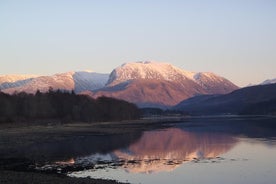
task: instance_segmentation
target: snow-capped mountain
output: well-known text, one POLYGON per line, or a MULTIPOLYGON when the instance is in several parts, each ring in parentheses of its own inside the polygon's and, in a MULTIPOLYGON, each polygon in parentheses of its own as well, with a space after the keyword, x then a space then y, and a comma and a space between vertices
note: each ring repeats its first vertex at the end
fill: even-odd
POLYGON ((0 78, 0 90, 4 90, 5 89, 18 87, 26 84, 31 80, 34 78, 39 77, 36 75, 1 75, 0 78))
POLYGON ((256 84, 251 83, 246 86, 247 87, 255 86, 259 85, 263 85, 274 84, 276 83, 276 78, 272 79, 268 79, 260 83, 256 84))
POLYGON ((126 100, 137 104, 142 107, 147 106, 157 106, 161 107, 172 106, 187 98, 200 94, 223 94, 228 93, 238 88, 238 87, 225 78, 219 76, 209 72, 199 72, 201 73, 186 71, 167 63, 160 63, 147 61, 143 62, 126 63, 115 69, 111 73, 106 87, 92 92, 85 92, 95 98, 101 96, 108 96, 126 100))
POLYGON ((93 72, 87 72, 81 71, 83 72, 70 72, 52 75, 53 76, 40 76, 33 78, 28 78, 24 80, 15 81, 15 82, 4 83, 0 84, 1 90, 6 93, 21 92, 23 91, 29 93, 35 93, 38 89, 42 92, 47 92, 51 86, 54 90, 58 89, 63 90, 75 90, 76 92, 80 92, 86 90, 93 90, 104 87, 104 86, 108 79, 108 74, 100 74, 93 72))
POLYGON ((38 75, 18 75, 14 74, 16 75, 0 75, 0 84, 6 83, 10 83, 14 82, 28 79, 38 77, 38 75))
POLYGON ((260 84, 262 85, 272 84, 276 83, 276 78, 272 79, 265 80, 265 81, 260 84))
POLYGON ((201 94, 224 94, 239 88, 228 80, 213 73, 207 72, 193 72, 184 70, 167 63, 162 63, 147 61, 144 62, 138 62, 126 63, 113 70, 110 75, 86 71, 61 73, 50 76, 34 76, 30 75, 24 76, 0 76, 0 90, 7 93, 21 92, 34 93, 38 90, 45 93, 51 86, 54 90, 58 89, 63 90, 73 90, 77 93, 87 94, 95 98, 102 96, 112 97, 129 101, 137 104, 142 107, 164 107, 173 106, 186 99, 201 94))
POLYGON ((33 81, 33 78, 29 78, 27 79, 21 80, 14 82, 5 82, 1 84, 0 85, 0 90, 2 90, 6 89, 19 87, 25 85, 31 81, 32 79, 33 81))
POLYGON ((179 82, 187 80, 190 80, 198 84, 203 88, 211 92, 215 90, 220 92, 217 93, 228 93, 229 89, 236 88, 236 86, 228 80, 213 73, 209 72, 193 72, 184 70, 167 63, 160 63, 148 61, 144 61, 146 62, 141 62, 127 63, 113 70, 108 81, 107 86, 113 86, 122 82, 125 82, 136 79, 148 79, 161 80, 173 82, 179 82))
POLYGON ((198 72, 200 73, 195 73, 193 77, 197 84, 198 84, 209 94, 215 94, 213 93, 220 94, 224 94, 234 90, 235 89, 238 87, 228 80, 222 77, 210 72, 198 72))
POLYGON ((73 72, 67 72, 69 73, 56 74, 52 76, 40 76, 31 80, 24 85, 18 87, 10 88, 3 90, 4 92, 11 93, 16 92, 14 91, 21 92, 23 91, 29 93, 34 93, 38 90, 42 91, 40 92, 45 92, 49 90, 50 87, 54 88, 52 89, 70 90, 74 89, 74 85, 73 78, 72 79, 73 72))
POLYGON ((113 70, 108 81, 108 86, 113 86, 122 82, 125 82, 129 80, 138 79, 153 79, 158 80, 173 81, 189 79, 193 79, 194 74, 196 73, 183 70, 172 65, 167 63, 160 63, 154 62, 147 61, 143 62, 140 62, 126 63, 117 68, 113 70))

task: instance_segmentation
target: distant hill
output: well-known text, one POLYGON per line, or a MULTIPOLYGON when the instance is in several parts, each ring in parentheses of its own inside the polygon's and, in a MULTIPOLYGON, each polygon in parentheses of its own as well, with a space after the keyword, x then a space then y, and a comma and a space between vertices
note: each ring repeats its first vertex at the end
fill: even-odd
POLYGON ((272 84, 276 83, 276 78, 272 79, 268 79, 258 84, 253 84, 251 83, 246 86, 247 87, 258 85, 263 85, 272 84))
POLYGON ((261 83, 261 85, 272 84, 276 83, 276 78, 272 79, 268 79, 261 83))
POLYGON ((204 95, 191 98, 183 101, 174 107, 173 109, 184 111, 189 113, 198 115, 201 114, 276 114, 276 84, 269 84, 267 85, 263 85, 248 87, 236 90, 228 94, 222 95, 204 95))

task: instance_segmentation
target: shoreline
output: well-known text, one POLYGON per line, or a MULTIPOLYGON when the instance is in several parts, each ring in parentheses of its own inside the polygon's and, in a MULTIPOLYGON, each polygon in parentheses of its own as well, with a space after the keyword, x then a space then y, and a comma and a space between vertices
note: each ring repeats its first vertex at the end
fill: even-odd
MULTIPOLYGON (((63 155, 52 155, 58 151, 64 152, 68 155, 74 156, 75 152, 79 151, 70 148, 72 141, 87 142, 101 140, 99 144, 95 141, 94 147, 100 147, 104 137, 112 137, 116 136, 126 141, 125 144, 129 144, 129 141, 134 141, 140 137, 142 131, 169 127, 171 123, 175 123, 181 120, 178 118, 166 118, 164 119, 151 119, 111 122, 83 123, 79 122, 67 123, 62 123, 52 120, 37 122, 10 123, 0 124, 0 183, 8 183, 6 184, 16 183, 20 181, 27 183, 77 183, 114 184, 121 183, 113 180, 86 178, 75 178, 53 172, 49 173, 41 171, 37 171, 29 167, 30 165, 34 165, 40 161, 43 162, 50 158, 59 158, 63 155), (69 151, 57 147, 53 152, 51 146, 48 153, 44 152, 49 149, 44 147, 55 143, 68 144, 68 146, 64 145, 69 151), (88 140, 84 140, 84 137, 88 137, 88 140), (125 136, 131 138, 124 138, 125 136)), ((110 142, 105 139, 104 143, 110 142)), ((104 144, 102 150, 106 149, 104 144)), ((121 140, 120 141, 118 146, 122 144, 121 140)), ((116 143, 113 148, 116 148, 116 143)))
POLYGON ((7 184, 12 184, 17 183, 20 181, 22 183, 43 184, 50 184, 48 183, 55 184, 127 184, 125 183, 120 182, 113 180, 102 179, 86 178, 78 178, 70 177, 65 175, 57 174, 38 173, 36 172, 27 172, 19 171, 21 172, 16 171, 0 170, 0 183, 7 184))

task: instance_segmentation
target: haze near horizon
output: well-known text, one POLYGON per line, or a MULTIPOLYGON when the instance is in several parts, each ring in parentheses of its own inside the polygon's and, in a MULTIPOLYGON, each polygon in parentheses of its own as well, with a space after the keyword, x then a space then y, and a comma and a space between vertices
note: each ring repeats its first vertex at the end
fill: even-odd
POLYGON ((90 69, 96 72, 109 73, 115 68, 125 62, 152 60, 170 63, 185 70, 194 71, 210 71, 225 77, 240 86, 245 86, 251 83, 256 84, 268 79, 275 78, 276 58, 275 50, 276 46, 276 2, 271 0, 257 1, 233 1, 229 2, 213 1, 146 1, 132 2, 120 0, 115 3, 111 1, 24 1, 8 1, 2 0, 0 4, 0 59, 1 67, 0 74, 38 74, 47 75, 61 72, 85 70, 90 69))

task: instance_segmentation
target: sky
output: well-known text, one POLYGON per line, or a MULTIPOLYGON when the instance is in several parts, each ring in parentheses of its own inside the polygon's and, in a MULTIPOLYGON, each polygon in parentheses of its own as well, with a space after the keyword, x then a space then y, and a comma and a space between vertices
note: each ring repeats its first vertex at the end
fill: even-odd
POLYGON ((102 73, 109 73, 115 68, 126 62, 143 61, 151 60, 170 63, 185 70, 194 71, 210 71, 227 78, 239 86, 259 83, 267 79, 276 78, 276 0, 233 0, 229 1, 213 0, 141 0, 137 1, 123 0, 9 0, 0 0, 0 75, 9 74, 31 74, 48 75, 56 73, 71 71, 90 70, 102 73))

